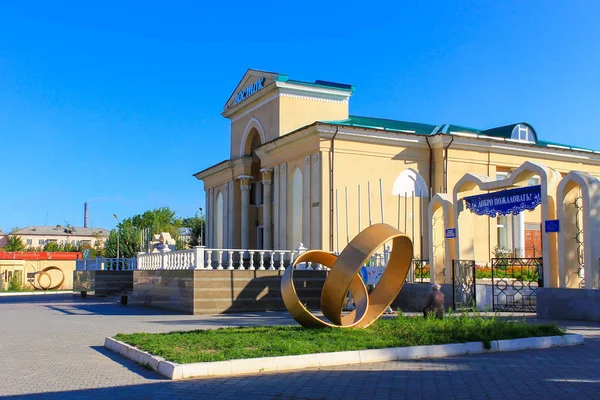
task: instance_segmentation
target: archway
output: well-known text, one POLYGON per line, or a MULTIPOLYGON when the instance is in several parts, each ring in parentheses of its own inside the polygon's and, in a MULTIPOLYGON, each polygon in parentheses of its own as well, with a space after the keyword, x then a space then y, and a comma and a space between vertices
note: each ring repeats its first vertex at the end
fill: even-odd
MULTIPOLYGON (((556 190, 561 177, 559 173, 553 169, 540 164, 528 161, 523 164, 504 179, 498 180, 485 176, 468 173, 460 179, 455 186, 453 194, 454 212, 454 222, 456 230, 455 251, 457 258, 474 257, 474 252, 472 247, 473 237, 468 237, 467 234, 473 235, 474 230, 460 230, 473 220, 473 213, 467 213, 466 207, 462 207, 464 196, 477 188, 482 191, 495 191, 502 189, 526 186, 530 179, 537 175, 540 179, 542 221, 556 219, 556 190), (459 194, 461 198, 459 205, 459 194)), ((543 281, 544 287, 558 287, 558 269, 557 238, 555 234, 546 234, 542 235, 543 281)))
POLYGON ((600 259, 600 245, 597 240, 600 235, 600 181, 587 173, 572 171, 563 178, 558 187, 557 196, 559 228, 558 239, 558 252, 560 288, 583 288, 590 289, 599 287, 599 278, 598 263, 600 259))
POLYGON ((251 177, 249 199, 249 219, 248 236, 245 240, 241 239, 241 243, 247 243, 247 247, 251 249, 260 249, 264 248, 263 235, 263 191, 261 171, 261 159, 256 155, 255 151, 260 145, 264 143, 264 132, 260 123, 257 119, 253 118, 248 124, 242 140, 240 152, 242 157, 251 159, 250 171, 246 174, 251 177))
POLYGON ((451 272, 452 264, 452 260, 455 259, 455 249, 450 242, 450 238, 446 237, 446 229, 454 228, 453 216, 454 214, 454 207, 450 195, 446 194, 436 194, 432 199, 429 206, 429 241, 430 245, 429 252, 431 282, 441 284, 447 283, 448 284, 452 283, 452 276, 451 272))

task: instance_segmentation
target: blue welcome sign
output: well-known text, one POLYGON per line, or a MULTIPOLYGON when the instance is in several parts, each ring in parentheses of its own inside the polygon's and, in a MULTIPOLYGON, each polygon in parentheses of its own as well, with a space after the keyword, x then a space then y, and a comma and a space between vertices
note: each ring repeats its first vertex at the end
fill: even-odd
POLYGON ((532 211, 542 202, 541 189, 541 185, 537 185, 505 190, 486 194, 465 197, 466 208, 478 215, 485 215, 493 217, 512 214, 516 215, 526 210, 532 211))

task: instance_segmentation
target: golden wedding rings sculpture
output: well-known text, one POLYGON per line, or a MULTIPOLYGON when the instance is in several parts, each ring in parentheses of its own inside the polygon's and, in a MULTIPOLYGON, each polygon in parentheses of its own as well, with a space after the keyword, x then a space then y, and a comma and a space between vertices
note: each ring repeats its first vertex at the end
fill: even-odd
POLYGON ((391 226, 383 223, 373 225, 360 232, 343 250, 339 256, 320 250, 308 251, 300 255, 290 267, 284 272, 281 283, 282 296, 287 310, 298 323, 305 327, 366 328, 375 322, 391 304, 401 290, 409 270, 413 254, 413 244, 409 237, 391 226), (330 322, 325 321, 312 314, 302 303, 297 295, 293 280, 293 272, 296 265, 308 262, 318 263, 330 268, 323 287, 321 297, 321 306, 323 314, 330 322), (392 239, 392 249, 384 272, 374 290, 369 294, 359 272, 374 252, 392 239), (352 294, 356 309, 343 316, 343 304, 349 290, 352 294))

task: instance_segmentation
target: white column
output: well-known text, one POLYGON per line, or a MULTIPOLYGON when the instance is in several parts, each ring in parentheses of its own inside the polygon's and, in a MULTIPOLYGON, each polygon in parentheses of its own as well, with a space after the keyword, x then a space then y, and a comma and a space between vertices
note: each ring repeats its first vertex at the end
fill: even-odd
POLYGON ((241 245, 242 249, 248 249, 249 245, 250 225, 250 192, 251 176, 243 175, 238 177, 240 182, 241 194, 241 245))
POLYGON ((207 223, 206 236, 207 247, 211 248, 214 247, 213 230, 214 213, 213 192, 212 188, 208 190, 207 207, 207 212, 206 216, 207 218, 207 223))
POLYGON ((274 170, 274 174, 273 197, 274 195, 273 207, 274 241, 274 249, 281 249, 280 244, 280 220, 279 216, 280 204, 280 187, 279 180, 280 176, 279 171, 279 167, 275 166, 274 170))
POLYGON ((280 197, 279 206, 280 215, 279 218, 279 232, 280 236, 279 241, 279 245, 281 249, 287 249, 287 182, 287 171, 286 164, 282 164, 280 168, 280 182, 279 199, 280 197))
POLYGON ((311 234, 310 249, 319 249, 323 248, 321 241, 322 234, 321 221, 321 216, 322 204, 320 198, 321 191, 320 166, 320 159, 319 154, 313 154, 311 164, 310 184, 311 188, 310 207, 311 222, 310 223, 311 234))
POLYGON ((273 207, 272 192, 272 175, 273 171, 269 168, 261 169, 262 177, 264 201, 263 208, 263 248, 268 250, 272 249, 273 237, 272 211, 273 207))
POLYGON ((524 257, 525 237, 525 222, 524 213, 522 212, 512 218, 513 244, 513 250, 518 250, 513 252, 516 257, 524 257))
POLYGON ((302 242, 307 249, 311 249, 311 204, 311 157, 306 155, 303 175, 302 192, 303 200, 302 198, 303 219, 302 224, 303 228, 302 237, 302 242))
POLYGON ((222 237, 222 244, 223 248, 228 248, 229 225, 229 221, 230 217, 229 212, 229 198, 230 194, 229 189, 229 185, 225 184, 223 188, 223 194, 224 192, 223 201, 223 210, 222 233, 221 231, 222 237))
POLYGON ((204 226, 203 241, 202 245, 206 247, 211 247, 208 245, 209 229, 209 220, 210 210, 209 197, 210 189, 206 190, 205 191, 205 202, 204 213, 205 211, 204 217, 205 221, 204 226))
POLYGON ((235 218, 237 214, 235 208, 235 187, 234 182, 229 182, 228 185, 229 189, 228 216, 229 214, 227 244, 228 248, 234 248, 234 228, 235 218))

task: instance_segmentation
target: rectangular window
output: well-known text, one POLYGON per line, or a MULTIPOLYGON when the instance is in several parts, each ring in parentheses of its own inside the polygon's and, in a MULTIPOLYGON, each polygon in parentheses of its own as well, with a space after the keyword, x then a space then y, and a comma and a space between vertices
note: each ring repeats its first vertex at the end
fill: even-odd
POLYGON ((29 283, 33 283, 34 281, 34 279, 35 273, 31 273, 29 271, 26 275, 26 282, 29 283))
POLYGON ((83 240, 80 242, 82 246, 91 245, 91 241, 89 240, 83 240))
POLYGON ((31 239, 27 239, 26 242, 27 245, 31 245, 33 244, 33 240, 31 239))
POLYGON ((38 244, 40 245, 44 245, 45 243, 46 242, 42 239, 39 239, 38 244))

